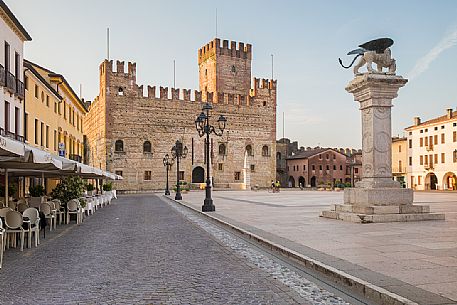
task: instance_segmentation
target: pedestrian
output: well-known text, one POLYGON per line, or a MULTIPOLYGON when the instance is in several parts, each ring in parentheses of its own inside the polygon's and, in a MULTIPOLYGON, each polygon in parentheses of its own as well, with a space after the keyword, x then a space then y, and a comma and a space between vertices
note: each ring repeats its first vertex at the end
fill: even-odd
POLYGON ((276 192, 279 192, 280 190, 280 182, 278 181, 277 180, 275 185, 276 189, 276 192))

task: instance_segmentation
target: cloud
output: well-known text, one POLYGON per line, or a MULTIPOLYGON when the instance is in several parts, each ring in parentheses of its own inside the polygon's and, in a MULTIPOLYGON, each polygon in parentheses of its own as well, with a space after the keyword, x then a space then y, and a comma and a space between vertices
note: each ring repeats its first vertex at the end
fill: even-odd
POLYGON ((416 63, 412 70, 408 74, 408 78, 412 80, 413 79, 419 76, 427 70, 432 62, 444 51, 456 45, 457 43, 457 28, 456 28, 447 35, 434 47, 424 56, 419 59, 416 63))

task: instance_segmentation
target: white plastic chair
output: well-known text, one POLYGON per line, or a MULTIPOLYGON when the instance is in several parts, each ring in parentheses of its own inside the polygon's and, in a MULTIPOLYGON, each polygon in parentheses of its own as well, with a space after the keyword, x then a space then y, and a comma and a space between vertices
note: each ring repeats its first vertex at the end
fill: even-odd
POLYGON ((3 227, 3 224, 1 218, 0 219, 0 243, 1 241, 0 249, 0 269, 2 268, 3 256, 4 249, 5 245, 5 231, 3 227))
POLYGON ((21 213, 23 213, 28 207, 29 209, 29 207, 25 200, 20 200, 19 202, 18 200, 17 207, 17 211, 21 213))
MULTIPOLYGON (((21 243, 21 252, 22 250, 23 252, 25 231, 22 226, 23 224, 23 219, 21 213, 20 213, 16 211, 9 211, 6 215, 5 220, 6 230, 6 234, 13 233, 14 235, 13 243, 15 246, 16 238, 15 240, 15 235, 16 233, 20 233, 21 243)), ((9 242, 7 242, 7 246, 9 249, 9 242)))
POLYGON ((52 212, 52 211, 51 207, 49 203, 45 202, 40 204, 40 211, 44 213, 46 219, 50 219, 50 231, 52 231, 54 225, 54 229, 56 229, 56 220, 55 216, 52 212))
POLYGON ((56 223, 58 218, 59 224, 59 225, 62 224, 62 223, 65 213, 62 211, 61 206, 60 200, 56 199, 51 200, 53 201, 47 202, 51 204, 51 207, 56 217, 56 223))
POLYGON ((79 224, 82 222, 82 209, 80 206, 79 200, 77 199, 71 199, 67 204, 67 224, 69 224, 70 220, 70 215, 72 214, 76 214, 76 223, 79 224))
POLYGON ((39 220, 40 222, 39 214, 38 210, 35 208, 28 208, 23 212, 23 217, 28 217, 30 224, 29 222, 29 227, 26 231, 27 234, 28 232, 28 247, 31 248, 32 233, 33 234, 35 234, 35 247, 37 247, 39 243, 39 220))
POLYGON ((7 213, 10 211, 12 211, 12 209, 8 207, 3 207, 5 208, 1 208, 0 211, 0 217, 5 218, 7 213))

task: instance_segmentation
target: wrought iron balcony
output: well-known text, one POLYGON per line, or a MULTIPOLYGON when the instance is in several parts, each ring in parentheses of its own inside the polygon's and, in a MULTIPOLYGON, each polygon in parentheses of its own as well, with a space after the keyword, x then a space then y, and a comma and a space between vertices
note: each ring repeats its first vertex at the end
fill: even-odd
POLYGON ((81 163, 82 161, 82 156, 75 154, 70 154, 69 157, 69 159, 76 161, 81 163))
POLYGON ((16 79, 16 94, 20 100, 23 100, 24 98, 25 92, 24 83, 18 79, 16 79))
POLYGON ((432 163, 430 164, 424 164, 424 168, 427 170, 433 170, 434 168, 434 164, 432 163))
POLYGON ((434 149, 433 145, 427 145, 426 148, 427 151, 433 151, 433 147, 434 149))
POLYGON ((0 64, 0 86, 3 86, 3 88, 6 84, 6 76, 4 67, 0 64))
POLYGON ((6 86, 10 92, 10 93, 15 94, 16 92, 16 80, 15 76, 9 71, 6 71, 6 86))
POLYGON ((401 174, 406 173, 406 167, 392 167, 392 173, 395 174, 401 174))

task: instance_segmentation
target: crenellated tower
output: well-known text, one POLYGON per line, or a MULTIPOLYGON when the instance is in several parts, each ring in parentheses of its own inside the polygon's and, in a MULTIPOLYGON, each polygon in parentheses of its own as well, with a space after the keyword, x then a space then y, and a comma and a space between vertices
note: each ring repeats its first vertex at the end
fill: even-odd
POLYGON ((237 47, 237 42, 233 41, 223 40, 221 44, 220 38, 216 38, 198 50, 199 78, 200 91, 202 92, 204 98, 206 98, 208 92, 214 93, 215 97, 219 93, 231 94, 248 96, 251 85, 251 71, 252 49, 252 45, 239 42, 237 47))

